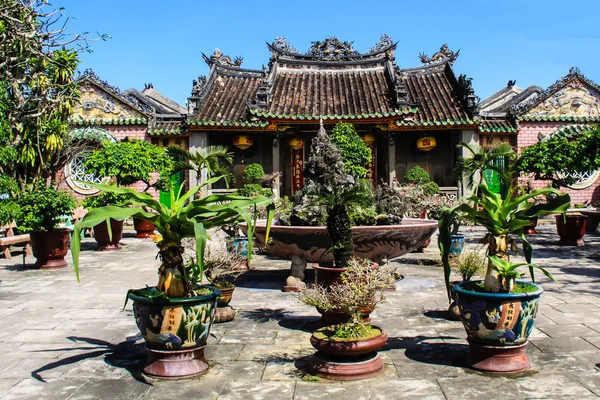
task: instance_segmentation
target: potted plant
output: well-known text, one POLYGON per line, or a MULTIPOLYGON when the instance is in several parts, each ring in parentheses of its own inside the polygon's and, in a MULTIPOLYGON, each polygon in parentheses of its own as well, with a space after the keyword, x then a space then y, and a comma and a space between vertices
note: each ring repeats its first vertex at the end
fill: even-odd
MULTIPOLYGON (((98 244, 96 249, 97 251, 112 250, 118 250, 122 248, 120 241, 121 241, 123 232, 123 220, 118 220, 110 219, 110 230, 111 234, 109 234, 109 229, 107 223, 103 222, 93 227, 94 238, 98 244)), ((125 197, 112 192, 102 192, 94 196, 88 196, 82 203, 83 207, 89 210, 110 205, 119 205, 125 201, 125 197)))
MULTIPOLYGON (((596 170, 600 167, 600 127, 589 126, 588 129, 575 135, 564 133, 553 134, 542 139, 538 142, 522 149, 514 165, 513 170, 532 175, 535 179, 549 181, 554 188, 566 187, 577 182, 581 174, 596 170)), ((559 244, 568 245, 584 245, 582 238, 585 232, 586 216, 576 212, 570 212, 560 216, 556 216, 557 231, 560 237, 559 244)))
POLYGON ((157 286, 135 290, 130 290, 127 297, 132 300, 136 322, 146 342, 148 361, 144 371, 149 375, 172 379, 193 376, 203 373, 208 367, 204 355, 204 349, 215 313, 217 298, 221 293, 215 286, 201 286, 204 270, 204 253, 209 229, 220 226, 242 217, 248 226, 250 236, 254 231, 254 221, 246 211, 247 207, 265 205, 268 209, 268 227, 273 214, 271 198, 246 198, 238 196, 214 195, 193 200, 195 193, 204 186, 215 182, 221 177, 215 177, 183 194, 184 182, 177 192, 170 188, 171 201, 169 206, 162 205, 147 193, 139 193, 131 189, 98 184, 93 186, 99 189, 120 194, 128 198, 135 207, 106 206, 91 210, 83 219, 76 224, 72 242, 72 251, 75 272, 79 281, 79 269, 80 233, 82 229, 96 225, 111 218, 121 220, 130 217, 137 217, 152 222, 161 237, 156 239, 159 250, 158 254, 161 261, 157 286), (196 254, 195 262, 184 263, 182 242, 183 238, 194 238, 196 254))
MULTIPOLYGON (((449 262, 453 272, 460 276, 461 280, 453 281, 450 283, 452 289, 457 283, 469 281, 476 276, 482 276, 485 272, 487 258, 485 256, 480 247, 477 247, 458 254, 451 254, 449 258, 449 262)), ((460 320, 460 311, 456 302, 456 298, 452 290, 453 299, 448 309, 448 315, 450 319, 456 320, 460 320)), ((454 247, 454 243, 452 243, 450 248, 454 247)))
POLYGON ((31 186, 24 189, 16 200, 17 208, 15 220, 20 232, 30 234, 33 254, 37 259, 34 267, 43 268, 59 268, 67 265, 65 258, 69 248, 70 230, 58 227, 62 220, 71 218, 71 213, 75 209, 77 202, 75 198, 65 190, 56 190, 50 187, 42 186, 31 186))
MULTIPOLYGON (((151 189, 166 191, 172 185, 168 178, 171 174, 173 167, 173 162, 164 149, 142 140, 126 139, 119 142, 104 142, 102 148, 91 153, 86 161, 86 170, 97 176, 104 176, 113 178, 118 186, 136 185, 143 192, 147 192, 151 189)), ((154 232, 154 227, 150 221, 135 217, 134 222, 137 238, 146 238, 154 232)))
POLYGON ((312 356, 309 369, 311 373, 328 379, 341 380, 350 380, 361 379, 378 375, 383 371, 384 365, 376 351, 387 342, 387 334, 379 327, 371 325, 364 321, 362 311, 367 303, 372 308, 384 300, 382 289, 394 281, 392 273, 388 267, 372 268, 369 260, 352 259, 341 275, 341 281, 327 288, 320 285, 308 285, 295 295, 303 303, 328 311, 342 312, 347 316, 346 322, 317 329, 310 337, 311 344, 318 352, 312 356))
MULTIPOLYGON (((480 242, 487 244, 487 254, 489 259, 484 281, 475 281, 472 285, 476 285, 490 297, 501 299, 507 304, 511 304, 511 294, 502 293, 506 285, 506 279, 495 261, 495 257, 508 262, 510 248, 516 249, 516 241, 509 235, 516 235, 521 239, 523 252, 526 262, 529 266, 530 274, 534 281, 534 267, 531 263, 533 249, 522 230, 528 226, 531 218, 550 213, 564 212, 570 204, 570 197, 553 189, 537 189, 528 194, 514 197, 517 187, 511 187, 504 198, 498 194, 491 192, 483 182, 478 188, 477 193, 471 196, 466 203, 450 209, 443 210, 439 222, 439 233, 438 240, 441 252, 448 297, 451 301, 450 276, 451 269, 450 260, 450 224, 454 213, 462 212, 467 220, 486 228, 488 232, 480 242), (530 201, 535 196, 552 195, 547 202, 534 203, 530 201)), ((469 361, 478 360, 470 365, 476 368, 499 372, 516 372, 527 368, 529 364, 525 351, 525 343, 514 343, 513 339, 506 340, 510 333, 504 332, 504 337, 500 337, 492 344, 486 339, 486 343, 471 340, 469 361), (490 362, 481 361, 490 358, 490 362)), ((463 306, 461 310, 461 320, 468 320, 474 310, 463 306)), ((513 314, 519 310, 511 309, 513 314)), ((510 306, 503 311, 509 312, 510 306)))

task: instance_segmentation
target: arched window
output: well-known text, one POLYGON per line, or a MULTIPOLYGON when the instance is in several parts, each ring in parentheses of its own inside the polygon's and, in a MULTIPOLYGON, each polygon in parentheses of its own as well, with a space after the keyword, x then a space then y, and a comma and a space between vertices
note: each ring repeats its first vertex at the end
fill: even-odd
POLYGON ((106 180, 107 177, 98 177, 85 171, 85 162, 89 153, 100 146, 106 140, 113 142, 117 141, 110 133, 103 129, 91 127, 75 129, 70 132, 71 138, 75 140, 84 140, 89 142, 89 146, 84 150, 74 155, 65 167, 65 173, 66 181, 70 188, 79 194, 90 195, 97 193, 99 190, 87 185, 86 182, 95 183, 100 183, 106 180))

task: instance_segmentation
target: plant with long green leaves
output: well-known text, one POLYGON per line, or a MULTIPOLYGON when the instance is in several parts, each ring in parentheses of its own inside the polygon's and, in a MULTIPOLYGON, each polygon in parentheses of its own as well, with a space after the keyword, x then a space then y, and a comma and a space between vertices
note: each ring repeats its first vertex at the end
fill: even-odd
POLYGON ((199 184, 201 179, 202 171, 206 170, 208 179, 218 176, 223 176, 227 186, 229 186, 232 176, 227 166, 232 164, 234 155, 227 146, 219 146, 215 145, 193 152, 178 146, 172 145, 167 147, 167 154, 175 160, 173 173, 191 170, 195 171, 197 176, 197 184, 199 184))
POLYGON ((488 255, 488 258, 491 262, 492 268, 496 271, 498 276, 501 280, 501 292, 508 293, 512 290, 515 285, 516 279, 521 277, 522 275, 517 269, 522 266, 527 266, 530 268, 537 268, 547 277, 555 282, 557 282, 550 272, 544 268, 536 264, 526 262, 524 263, 513 263, 509 260, 505 260, 494 255, 488 255))
POLYGON ((495 171, 507 187, 510 186, 510 176, 507 169, 502 165, 496 163, 496 160, 503 158, 513 159, 516 155, 511 145, 503 142, 489 149, 485 149, 477 144, 461 142, 458 146, 465 148, 471 153, 470 156, 463 157, 459 157, 454 167, 453 172, 456 179, 464 183, 467 188, 477 188, 481 183, 485 183, 484 170, 489 169, 495 171))
MULTIPOLYGON (((242 196, 224 195, 210 195, 203 198, 193 199, 194 195, 203 187, 217 182, 222 177, 214 177, 184 193, 184 183, 177 190, 170 188, 171 206, 161 204, 149 194, 137 192, 131 189, 99 184, 89 184, 97 189, 117 193, 128 199, 130 206, 107 206, 94 209, 87 213, 85 217, 75 225, 71 245, 75 273, 79 281, 80 233, 82 229, 92 227, 100 223, 107 223, 110 232, 109 219, 122 220, 133 216, 153 223, 161 237, 157 242, 161 264, 159 268, 159 280, 155 291, 158 295, 172 298, 189 297, 194 295, 198 283, 202 282, 204 265, 204 253, 206 242, 210 238, 207 232, 211 228, 242 221, 248 223, 248 237, 253 237, 257 213, 247 212, 248 207, 256 209, 261 206, 267 206, 267 239, 274 212, 273 200, 266 197, 247 198, 242 196), (194 238, 196 243, 196 262, 184 266, 182 238, 194 238)), ((248 241, 249 259, 252 249, 252 241, 248 241)))
MULTIPOLYGON (((442 255, 442 261, 449 300, 451 300, 450 283, 451 266, 449 260, 451 244, 451 223, 456 213, 462 213, 463 217, 477 225, 485 227, 489 232, 480 241, 488 246, 487 251, 487 256, 496 256, 504 260, 509 261, 509 248, 517 250, 516 241, 508 235, 515 234, 522 240, 523 253, 527 263, 531 263, 533 250, 524 233, 524 227, 529 225, 531 219, 550 213, 564 213, 570 204, 570 198, 568 194, 563 194, 554 189, 548 188, 535 190, 525 195, 515 196, 518 187, 511 187, 504 199, 501 195, 491 192, 483 182, 478 187, 478 194, 474 194, 464 203, 452 208, 442 210, 439 220, 439 231, 438 242, 442 255), (539 202, 534 199, 545 196, 549 198, 548 202, 539 202)), ((502 285, 498 273, 493 267, 493 263, 489 260, 484 283, 484 289, 489 292, 500 292, 502 285)), ((532 280, 535 280, 534 267, 530 266, 529 270, 532 280)))

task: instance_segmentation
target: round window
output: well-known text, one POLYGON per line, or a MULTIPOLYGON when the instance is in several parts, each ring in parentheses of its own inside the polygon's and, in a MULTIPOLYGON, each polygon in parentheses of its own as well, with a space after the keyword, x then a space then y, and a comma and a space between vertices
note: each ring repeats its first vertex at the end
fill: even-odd
POLYGON ((584 189, 594 184, 600 175, 600 169, 595 171, 588 171, 581 173, 573 172, 569 173, 561 172, 557 172, 557 176, 560 178, 570 177, 576 180, 574 184, 568 185, 569 188, 576 189, 584 189))
POLYGON ((87 172, 86 173, 85 162, 87 158, 88 152, 83 152, 76 155, 71 159, 70 163, 66 165, 65 172, 66 180, 68 184, 75 192, 86 195, 94 194, 99 192, 99 190, 86 184, 86 182, 95 183, 102 183, 107 177, 99 177, 87 172))

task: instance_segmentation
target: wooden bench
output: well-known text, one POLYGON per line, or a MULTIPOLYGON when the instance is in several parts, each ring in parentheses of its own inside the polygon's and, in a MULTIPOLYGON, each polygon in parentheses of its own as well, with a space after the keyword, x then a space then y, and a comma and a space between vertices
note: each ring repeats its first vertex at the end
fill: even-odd
POLYGON ((30 235, 28 234, 14 235, 13 229, 17 225, 13 222, 7 225, 0 227, 0 231, 5 235, 2 237, 0 237, 0 251, 3 252, 6 259, 11 259, 12 257, 10 250, 10 246, 23 246, 23 263, 25 263, 25 257, 32 254, 31 250, 30 239, 30 235))

